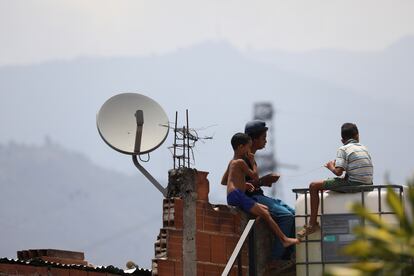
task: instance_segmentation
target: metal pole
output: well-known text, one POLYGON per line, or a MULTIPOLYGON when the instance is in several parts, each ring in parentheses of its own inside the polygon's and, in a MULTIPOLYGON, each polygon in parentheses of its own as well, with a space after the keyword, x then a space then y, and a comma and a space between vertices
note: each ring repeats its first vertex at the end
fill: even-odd
POLYGON ((135 165, 148 180, 162 193, 164 197, 167 197, 167 189, 162 186, 147 170, 143 167, 139 163, 137 159, 137 155, 132 155, 132 158, 135 165))
POLYGON ((255 219, 250 219, 247 224, 230 258, 226 266, 221 275, 221 276, 225 276, 229 275, 230 271, 233 266, 236 259, 241 250, 242 247, 245 241, 255 222, 255 219))
POLYGON ((188 164, 188 168, 190 168, 190 148, 189 135, 190 137, 189 132, 189 126, 188 113, 188 109, 186 109, 186 114, 187 130, 187 152, 188 164))
POLYGON ((186 128, 187 127, 183 126, 183 152, 183 167, 185 167, 186 163, 185 164, 186 154, 185 155, 186 148, 186 128))
POLYGON ((178 115, 178 111, 176 111, 175 121, 174 134, 174 138, 173 151, 173 155, 174 169, 176 169, 176 148, 177 132, 177 123, 178 115))
POLYGON ((248 247, 249 255, 249 276, 255 276, 256 274, 256 263, 255 256, 256 258, 255 243, 255 226, 253 225, 252 229, 249 235, 248 247))

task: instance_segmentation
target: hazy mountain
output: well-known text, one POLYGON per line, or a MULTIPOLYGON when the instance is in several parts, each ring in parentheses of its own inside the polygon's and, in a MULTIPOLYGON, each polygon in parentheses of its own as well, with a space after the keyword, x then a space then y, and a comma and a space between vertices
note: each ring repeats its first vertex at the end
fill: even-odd
POLYGON ((409 108, 413 101, 414 82, 412 75, 414 67, 414 36, 406 37, 395 43, 385 50, 376 52, 352 52, 333 50, 319 50, 303 53, 291 53, 272 51, 251 52, 249 56, 257 61, 273 64, 286 71, 299 73, 303 75, 309 76, 346 87, 359 94, 370 97, 372 99, 379 99, 395 105, 402 105, 409 108))
MULTIPOLYGON (((348 121, 356 122, 360 128, 362 142, 368 146, 374 159, 376 183, 381 184, 384 172, 389 171, 393 182, 403 183, 414 167, 411 158, 413 151, 411 145, 414 128, 411 90, 414 82, 409 73, 414 71, 412 38, 407 38, 380 52, 347 52, 332 50, 323 50, 304 53, 254 52, 240 53, 227 43, 205 43, 159 56, 111 58, 81 58, 69 61, 59 61, 27 66, 9 66, 0 68, 0 123, 1 129, 0 142, 5 143, 10 140, 28 143, 41 143, 45 135, 49 135, 60 144, 83 153, 97 164, 123 172, 136 173, 130 158, 113 151, 102 142, 96 130, 96 112, 109 97, 121 92, 139 92, 156 100, 166 111, 172 122, 176 110, 180 111, 178 124, 183 124, 184 111, 188 108, 190 113, 190 126, 196 128, 213 127, 199 131, 201 135, 214 135, 214 139, 205 143, 198 143, 195 149, 196 167, 210 172, 211 198, 214 202, 225 202, 225 190, 218 182, 232 154, 229 141, 232 134, 243 129, 244 123, 252 117, 252 104, 258 101, 271 101, 276 109, 274 137, 277 157, 281 162, 299 165, 300 171, 279 170, 287 177, 281 179, 280 195, 292 204, 295 198, 289 189, 296 187, 306 187, 311 180, 332 176, 321 165, 333 158, 340 143, 339 128, 342 123, 348 121)), ((166 148, 172 143, 170 135, 165 144, 153 154, 147 168, 156 176, 166 182, 168 168, 172 167, 171 155, 166 148)))
POLYGON ((0 257, 16 258, 16 251, 34 248, 53 248, 67 250, 83 251, 88 261, 96 265, 107 265, 112 264, 123 268, 127 260, 134 260, 137 264, 149 268, 151 259, 154 254, 153 245, 161 225, 162 195, 150 185, 147 180, 140 176, 131 177, 102 168, 94 164, 82 154, 68 150, 48 139, 42 146, 12 143, 0 145, 0 236, 0 257), (152 200, 143 200, 144 197, 152 200))

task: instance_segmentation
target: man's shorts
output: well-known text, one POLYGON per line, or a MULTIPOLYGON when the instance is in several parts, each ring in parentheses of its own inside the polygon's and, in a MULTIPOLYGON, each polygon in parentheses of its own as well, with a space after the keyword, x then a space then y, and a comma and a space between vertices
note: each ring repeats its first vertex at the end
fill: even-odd
MULTIPOLYGON (((351 193, 359 192, 363 189, 356 188, 356 186, 368 185, 372 185, 372 183, 369 184, 360 182, 350 181, 346 179, 337 177, 339 178, 330 178, 324 181, 323 188, 325 190, 330 190, 338 192, 351 193), (352 187, 354 188, 349 188, 352 187)), ((370 191, 374 189, 372 189, 364 189, 364 191, 370 191)))
POLYGON ((241 208, 244 212, 249 212, 251 209, 256 203, 254 200, 249 197, 245 195, 245 193, 238 189, 235 189, 227 195, 227 203, 230 205, 235 206, 241 208))

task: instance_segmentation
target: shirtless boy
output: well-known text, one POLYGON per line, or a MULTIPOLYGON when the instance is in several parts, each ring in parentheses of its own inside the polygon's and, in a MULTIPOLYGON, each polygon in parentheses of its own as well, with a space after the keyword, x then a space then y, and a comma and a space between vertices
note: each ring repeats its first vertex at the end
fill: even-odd
POLYGON ((228 166, 228 170, 223 177, 223 179, 227 178, 227 204, 238 207, 247 212, 248 212, 265 220, 272 230, 281 241, 283 246, 286 247, 299 243, 299 240, 295 238, 289 238, 282 232, 276 222, 274 221, 265 205, 257 203, 252 199, 245 195, 246 184, 245 179, 246 175, 255 180, 258 180, 257 166, 253 155, 250 150, 252 142, 250 137, 243 133, 237 133, 231 138, 231 143, 234 151, 234 155, 228 166), (253 164, 253 169, 250 169, 243 158, 247 157, 251 164, 253 164))

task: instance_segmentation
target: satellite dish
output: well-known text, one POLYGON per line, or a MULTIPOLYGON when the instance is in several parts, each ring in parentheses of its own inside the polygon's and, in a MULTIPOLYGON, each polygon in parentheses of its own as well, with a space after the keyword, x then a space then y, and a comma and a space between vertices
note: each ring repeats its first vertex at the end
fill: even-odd
POLYGON ((166 189, 138 162, 137 155, 148 153, 159 147, 166 140, 169 130, 169 123, 167 115, 158 103, 146 96, 134 93, 124 93, 113 96, 104 103, 97 115, 97 125, 98 131, 103 140, 112 148, 122 153, 132 155, 132 159, 135 165, 160 192, 166 197, 166 189))
POLYGON ((168 126, 169 124, 168 117, 160 105, 149 97, 140 94, 132 93, 124 93, 113 96, 104 103, 97 115, 97 125, 99 133, 103 140, 112 148, 122 153, 132 155, 149 153, 159 147, 166 140, 169 130, 168 126))

